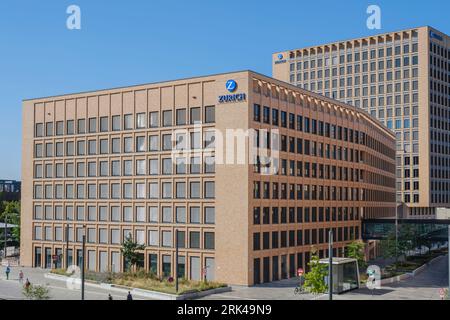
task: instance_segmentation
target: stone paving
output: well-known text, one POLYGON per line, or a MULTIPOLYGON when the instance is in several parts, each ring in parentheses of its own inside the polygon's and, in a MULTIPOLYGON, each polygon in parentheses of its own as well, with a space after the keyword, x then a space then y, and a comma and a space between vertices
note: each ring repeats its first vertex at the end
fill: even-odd
POLYGON ((337 296, 335 300, 419 300, 440 300, 439 292, 441 288, 448 288, 448 256, 440 258, 421 273, 412 278, 399 282, 383 286, 382 288, 373 292, 365 288, 350 292, 344 295, 337 296))
MULTIPOLYGON (((334 295, 334 300, 440 300, 439 289, 448 287, 448 255, 441 258, 414 278, 408 279, 397 283, 386 285, 372 293, 369 289, 363 288, 341 295, 334 295)), ((49 270, 13 267, 10 276, 10 280, 6 280, 4 268, 0 266, 0 299, 24 299, 22 292, 22 286, 18 280, 18 271, 23 270, 25 279, 28 278, 32 284, 46 284, 50 290, 50 299, 63 300, 80 300, 80 291, 68 289, 64 282, 50 279, 43 277, 49 270)), ((233 291, 227 293, 217 294, 202 298, 202 300, 321 300, 328 299, 327 295, 316 296, 304 294, 295 296, 294 290, 298 283, 297 279, 290 279, 251 287, 233 287, 233 291)), ((86 300, 106 300, 110 292, 114 300, 122 300, 126 298, 124 294, 103 289, 86 286, 85 296, 86 300)), ((134 296, 134 300, 145 299, 142 297, 134 296)))
MULTIPOLYGON (((65 282, 46 278, 43 276, 50 271, 48 270, 33 268, 29 268, 11 267, 12 270, 9 277, 6 281, 5 268, 0 266, 0 299, 11 299, 15 300, 20 299, 24 299, 22 292, 23 285, 18 281, 18 274, 21 269, 24 274, 24 282, 27 277, 31 284, 46 285, 50 291, 50 299, 57 300, 81 300, 81 294, 80 290, 74 290, 67 288, 65 282)), ((114 300, 125 300, 127 295, 105 289, 86 286, 85 289, 85 300, 107 300, 109 292, 111 294, 114 300)), ((133 296, 134 300, 139 300, 144 299, 141 297, 133 296)))
MULTIPOLYGON (((385 285, 380 289, 373 292, 367 288, 363 288, 340 295, 334 295, 334 300, 440 300, 439 289, 448 287, 448 255, 441 258, 414 278, 412 278, 393 284, 385 285)), ((327 295, 316 296, 308 295, 295 295, 294 290, 297 285, 298 280, 289 279, 267 284, 260 285, 252 287, 233 287, 233 291, 228 293, 213 295, 203 298, 206 300, 225 300, 223 299, 237 300, 241 299, 250 300, 324 300, 329 299, 327 295)))

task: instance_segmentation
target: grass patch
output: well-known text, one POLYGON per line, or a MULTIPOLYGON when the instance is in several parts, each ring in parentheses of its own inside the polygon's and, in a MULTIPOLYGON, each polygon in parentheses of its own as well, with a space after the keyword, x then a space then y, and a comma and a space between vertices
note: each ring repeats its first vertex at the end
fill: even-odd
MULTIPOLYGON (((179 289, 177 293, 175 289, 175 281, 168 278, 160 278, 153 274, 141 270, 136 272, 118 273, 106 273, 86 272, 85 277, 87 280, 99 283, 105 283, 128 287, 154 291, 171 294, 182 294, 200 292, 217 288, 226 287, 226 284, 208 281, 195 281, 184 279, 179 279, 179 289)), ((58 275, 71 276, 67 274, 65 269, 52 269, 50 272, 58 275)))

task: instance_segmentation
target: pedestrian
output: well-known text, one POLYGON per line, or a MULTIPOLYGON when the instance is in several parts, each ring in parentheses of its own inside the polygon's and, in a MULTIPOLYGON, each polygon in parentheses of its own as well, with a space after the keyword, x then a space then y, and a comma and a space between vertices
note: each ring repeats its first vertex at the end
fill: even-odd
POLYGON ((9 264, 6 268, 5 273, 6 271, 6 280, 9 280, 9 275, 11 271, 9 264))
POLYGON ((108 294, 108 300, 113 300, 113 296, 112 298, 111 294, 108 294))
POLYGON ((130 292, 131 291, 128 291, 127 300, 133 300, 132 296, 130 292))
POLYGON ((22 285, 23 281, 24 275, 22 270, 20 270, 19 273, 19 281, 22 285))
POLYGON ((31 284, 28 278, 27 277, 25 284, 25 286, 24 286, 27 291, 31 285, 31 284))

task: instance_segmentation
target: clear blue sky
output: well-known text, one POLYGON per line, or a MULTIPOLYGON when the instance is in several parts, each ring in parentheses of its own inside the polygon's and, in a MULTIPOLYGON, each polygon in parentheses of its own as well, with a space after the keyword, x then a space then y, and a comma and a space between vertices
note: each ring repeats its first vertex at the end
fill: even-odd
POLYGON ((162 1, 50 0, 35 1, 1 0, 0 8, 0 179, 21 179, 21 104, 23 99, 66 93, 174 79, 184 77, 248 69, 271 75, 271 53, 283 50, 418 26, 429 25, 450 34, 450 2, 446 0, 409 1, 403 0, 379 0, 375 1, 353 0, 276 1, 252 0, 168 0, 162 1), (368 30, 366 26, 366 8, 371 4, 378 4, 382 10, 382 30, 368 30), (67 30, 66 25, 66 8, 73 3, 81 7, 82 30, 67 30))

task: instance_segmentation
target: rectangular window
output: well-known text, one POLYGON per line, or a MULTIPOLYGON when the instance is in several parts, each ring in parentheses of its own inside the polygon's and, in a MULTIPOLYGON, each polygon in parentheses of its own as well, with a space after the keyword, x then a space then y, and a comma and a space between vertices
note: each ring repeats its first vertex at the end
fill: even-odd
POLYGON ((206 106, 205 109, 205 123, 214 123, 215 121, 215 106, 206 106))
POLYGON ((149 115, 149 122, 150 128, 155 128, 159 127, 159 112, 150 112, 149 115))
POLYGON ((159 136, 153 135, 154 136, 149 136, 149 151, 158 151, 159 149, 159 136))
POLYGON ((108 117, 104 116, 102 117, 100 117, 100 132, 107 132, 108 130, 108 117))
POLYGON ((78 119, 77 124, 77 130, 78 134, 84 134, 85 132, 85 119, 78 119))
POLYGON ((149 174, 152 175, 158 175, 159 173, 158 166, 159 160, 157 159, 150 159, 149 162, 149 174))
POLYGON ((200 197, 200 182, 190 182, 190 198, 193 199, 199 199, 200 197))
POLYGON ((132 114, 127 114, 125 115, 124 116, 124 130, 128 130, 133 129, 133 121, 132 114))
POLYGON ((214 232, 205 232, 204 235, 204 249, 208 249, 213 250, 215 247, 215 241, 214 232))
POLYGON ((200 222, 200 207, 190 207, 190 220, 189 220, 191 224, 199 224, 200 222))
POLYGON ((136 116, 136 128, 139 129, 146 128, 146 114, 144 113, 138 113, 136 116))
POLYGON ((158 231, 156 230, 149 230, 149 246, 155 246, 155 247, 159 246, 159 240, 158 231))
POLYGON ((74 120, 67 120, 66 129, 66 134, 69 135, 73 135, 74 133, 74 120))
POLYGON ((144 160, 136 160, 136 175, 145 175, 146 173, 146 161, 144 160))
POLYGON ((207 199, 213 199, 215 196, 215 182, 211 181, 206 181, 204 187, 205 187, 204 194, 205 192, 204 197, 207 199))
POLYGON ((56 124, 56 135, 63 135, 64 133, 64 122, 62 121, 57 121, 56 124))
POLYGON ((172 232, 170 231, 162 231, 162 246, 165 247, 172 247, 172 232))
POLYGON ((97 126, 96 128, 97 123, 97 119, 95 118, 89 118, 89 133, 95 133, 97 130, 97 126))
POLYGON ((186 123, 186 109, 177 109, 176 112, 176 124, 179 125, 185 125, 186 123))
POLYGON ((184 207, 176 207, 176 223, 186 223, 186 208, 184 207))
POLYGON ((213 207, 206 207, 204 208, 205 212, 204 223, 207 224, 214 224, 215 222, 215 208, 213 207))
POLYGON ((195 231, 191 231, 189 234, 189 247, 192 248, 200 248, 200 232, 195 231))
POLYGON ((164 199, 168 199, 172 198, 172 183, 170 182, 163 182, 162 185, 162 198, 164 199))
POLYGON ((191 108, 190 111, 190 124, 194 124, 202 122, 201 121, 201 117, 200 108, 198 107, 194 108, 191 108))
POLYGON ((53 136, 53 122, 47 122, 46 125, 46 136, 53 136))
POLYGON ((143 136, 137 136, 136 139, 136 152, 144 152, 146 151, 145 146, 145 137, 143 136))
POLYGON ((124 145, 123 150, 124 153, 132 153, 133 151, 132 138, 130 137, 125 137, 123 140, 124 145))
POLYGON ((121 126, 120 115, 114 115, 116 116, 112 116, 112 131, 119 131, 121 130, 121 126))
POLYGON ((197 174, 201 173, 201 168, 200 161, 201 163, 200 157, 191 157, 190 169, 190 173, 193 174, 197 174))
POLYGON ((163 126, 166 127, 172 126, 172 111, 170 110, 165 110, 167 111, 163 111, 163 126))

